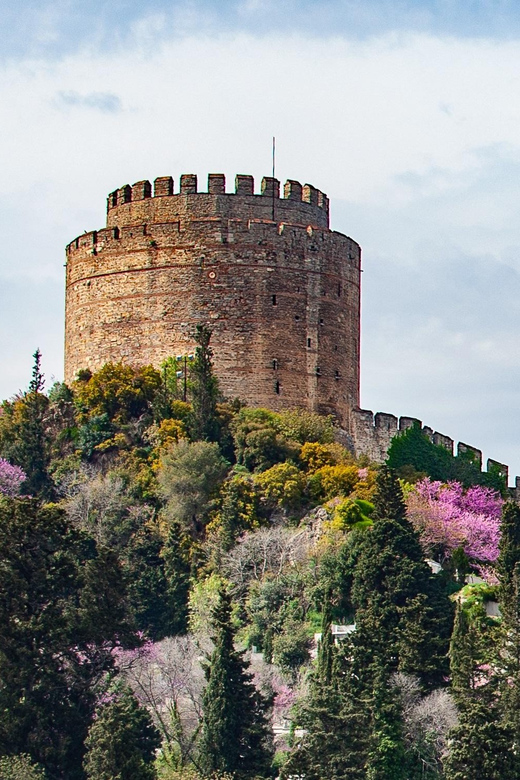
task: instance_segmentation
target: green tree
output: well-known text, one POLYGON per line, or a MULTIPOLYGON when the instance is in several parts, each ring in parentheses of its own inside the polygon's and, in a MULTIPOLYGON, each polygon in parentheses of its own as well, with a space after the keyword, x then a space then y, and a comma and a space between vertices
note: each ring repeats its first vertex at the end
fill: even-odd
POLYGON ((450 749, 444 765, 446 780, 497 780, 519 778, 519 767, 511 733, 500 722, 496 709, 481 701, 472 701, 470 705, 462 707, 458 726, 451 732, 450 749))
POLYGON ((19 755, 0 758, 0 780, 45 780, 45 775, 43 769, 32 762, 29 756, 23 754, 19 755))
POLYGON ((391 684, 385 669, 380 669, 376 678, 370 706, 372 713, 372 730, 366 765, 366 780, 408 780, 408 773, 403 731, 403 724, 400 700, 395 687, 391 684))
POLYGON ((102 418, 105 414, 111 422, 122 424, 150 412, 156 394, 161 387, 161 374, 152 366, 131 367, 122 363, 107 363, 96 373, 82 372, 72 387, 81 423, 85 423, 92 417, 102 418))
POLYGON ((191 442, 181 440, 177 443, 172 445, 162 459, 158 476, 158 480, 167 502, 166 510, 169 517, 180 522, 184 530, 197 540, 203 536, 205 526, 209 520, 209 511, 218 489, 226 474, 229 465, 221 455, 217 444, 203 441, 191 442))
POLYGON ((324 606, 322 622, 322 634, 316 666, 311 677, 309 693, 296 709, 297 724, 304 729, 304 734, 296 744, 281 772, 283 780, 302 775, 307 780, 322 780, 327 777, 336 780, 366 780, 367 736, 368 722, 362 700, 358 695, 356 681, 352 674, 350 645, 347 641, 339 651, 334 645, 331 632, 330 607, 327 599, 324 606))
POLYGON ((502 619, 500 627, 500 663, 498 667, 502 669, 500 691, 500 706, 504 722, 512 732, 516 744, 520 744, 520 507, 512 502, 507 502, 503 508, 499 557, 497 563, 497 569, 500 579, 499 600, 502 619))
POLYGON ((3 403, 0 418, 0 456, 4 457, 22 468, 27 476, 24 485, 24 492, 31 495, 37 495, 49 501, 54 495, 54 487, 48 472, 50 456, 50 447, 45 425, 45 416, 50 402, 43 393, 44 377, 41 371, 41 354, 38 349, 34 354, 34 362, 31 381, 27 392, 12 401, 3 403))
POLYGON ((491 487, 502 493, 506 492, 504 476, 498 471, 482 472, 480 465, 475 459, 471 452, 464 452, 454 457, 444 446, 434 444, 421 428, 419 422, 413 425, 393 438, 388 451, 386 464, 390 467, 395 469, 404 476, 411 471, 428 475, 435 480, 446 481, 455 480, 460 482, 466 487, 479 484, 491 487))
POLYGON ((255 688, 242 655, 234 646, 234 633, 231 623, 231 596, 222 588, 217 608, 214 613, 215 629, 214 648, 207 670, 207 684, 203 699, 203 720, 200 749, 200 762, 206 777, 218 772, 228 772, 241 780, 269 775, 273 755, 272 738, 268 724, 268 703, 255 688))
POLYGON ((180 523, 173 521, 170 527, 168 538, 161 551, 161 556, 164 562, 164 569, 168 590, 168 600, 170 611, 169 624, 171 634, 186 633, 188 621, 188 602, 190 587, 190 573, 191 569, 190 556, 190 540, 183 531, 180 523))
POLYGON ((89 730, 85 744, 86 748, 84 767, 88 780, 142 780, 154 780, 156 773, 154 768, 155 752, 160 744, 160 736, 148 713, 138 702, 130 690, 123 687, 112 693, 112 700, 101 706, 89 730))
POLYGON ((81 778, 83 743, 94 706, 93 686, 113 663, 111 648, 119 641, 126 643, 135 640, 126 610, 126 595, 118 562, 113 553, 98 551, 93 542, 70 526, 63 512, 53 505, 41 507, 36 500, 10 500, 0 499, 0 616, 0 754, 27 753, 44 767, 52 777, 74 780, 81 778))
POLYGON ((458 599, 449 651, 450 663, 451 685, 452 693, 456 702, 460 705, 464 705, 467 701, 474 697, 477 686, 476 672, 480 659, 479 641, 474 626, 470 623, 467 611, 458 599))
POLYGON ((298 449, 297 445, 290 443, 283 434, 279 432, 279 414, 263 408, 242 408, 235 416, 230 426, 234 442, 237 463, 244 466, 251 471, 263 471, 286 460, 292 455, 296 456, 298 449))
POLYGON ((376 488, 372 499, 375 509, 373 515, 373 519, 391 519, 400 522, 406 520, 406 507, 400 485, 395 470, 383 465, 377 473, 376 482, 376 488))
POLYGON ((354 557, 349 564, 353 566, 351 595, 357 627, 353 640, 360 658, 369 659, 375 673, 383 669, 390 673, 395 670, 418 676, 426 689, 441 684, 447 673, 447 653, 452 625, 452 608, 451 603, 425 561, 417 535, 409 522, 405 520, 382 519, 375 522, 372 527, 360 535, 354 557))
POLYGON ((195 440, 217 441, 219 437, 219 429, 217 413, 217 403, 219 396, 218 382, 213 370, 213 352, 210 346, 212 331, 203 325, 197 325, 196 329, 195 338, 197 345, 195 352, 195 357, 190 366, 190 395, 193 409, 192 418, 192 433, 195 440))
MULTIPOLYGON (((129 604, 135 617, 137 627, 156 641, 186 629, 187 596, 188 582, 180 607, 175 591, 175 582, 182 573, 182 569, 177 569, 179 562, 175 557, 170 545, 166 546, 157 526, 151 523, 147 523, 134 534, 123 553, 123 569, 127 584, 129 604)), ((171 539, 172 531, 170 531, 170 543, 176 545, 178 540, 171 539)))
POLYGON ((502 615, 509 621, 514 621, 518 608, 515 581, 515 570, 520 561, 520 506, 513 502, 506 502, 502 510, 501 535, 499 546, 500 553, 496 565, 500 583, 499 596, 502 615))

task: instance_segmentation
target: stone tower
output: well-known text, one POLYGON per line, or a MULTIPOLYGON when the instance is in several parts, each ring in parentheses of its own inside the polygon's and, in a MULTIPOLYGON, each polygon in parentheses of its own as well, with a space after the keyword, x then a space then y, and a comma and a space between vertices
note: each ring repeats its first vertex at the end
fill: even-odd
POLYGON ((279 181, 269 177, 262 179, 261 194, 255 194, 252 176, 237 175, 234 193, 226 193, 225 176, 210 173, 206 192, 199 192, 195 175, 181 175, 178 194, 171 177, 156 178, 153 190, 149 180, 122 187, 108 196, 107 228, 81 235, 67 246, 66 301, 65 378, 69 383, 81 368, 99 369, 106 361, 159 365, 166 357, 194 352, 194 328, 199 322, 211 327, 215 367, 223 394, 276 410, 298 406, 326 414, 335 414, 343 426, 350 430, 350 411, 359 405, 360 247, 351 239, 329 229, 329 204, 326 196, 312 186, 288 180, 281 198, 279 181))

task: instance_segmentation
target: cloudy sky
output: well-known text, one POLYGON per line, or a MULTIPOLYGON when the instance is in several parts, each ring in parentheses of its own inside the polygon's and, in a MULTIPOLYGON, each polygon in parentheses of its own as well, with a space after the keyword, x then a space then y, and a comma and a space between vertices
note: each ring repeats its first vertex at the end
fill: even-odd
POLYGON ((415 416, 437 430, 483 449, 485 455, 510 464, 514 475, 520 473, 520 351, 517 346, 520 316, 520 7, 516 0, 141 0, 4 0, 0 8, 0 397, 8 397, 28 384, 34 348, 41 348, 48 382, 62 377, 64 245, 82 232, 104 226, 106 193, 127 182, 192 172, 204 179, 208 173, 270 175, 271 136, 277 135, 278 176, 312 183, 331 196, 332 227, 355 238, 363 246, 362 406, 370 409, 415 416))

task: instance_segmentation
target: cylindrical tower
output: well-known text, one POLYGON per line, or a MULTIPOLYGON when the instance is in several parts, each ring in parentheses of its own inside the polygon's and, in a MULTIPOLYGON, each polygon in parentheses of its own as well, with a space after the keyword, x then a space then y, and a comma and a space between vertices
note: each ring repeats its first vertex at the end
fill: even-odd
POLYGON ((82 368, 98 369, 108 361, 159 365, 166 357, 194 351, 194 327, 201 322, 211 328, 216 372, 224 395, 276 410, 300 406, 319 413, 334 413, 344 427, 350 428, 350 411, 359 405, 360 247, 351 239, 329 229, 328 198, 314 187, 288 180, 281 198, 279 180, 264 177, 260 195, 255 194, 252 176, 237 175, 234 194, 226 194, 224 175, 209 174, 207 192, 198 192, 196 175, 181 175, 179 194, 175 194, 171 177, 156 178, 153 192, 148 180, 125 186, 108 196, 107 228, 79 236, 67 248, 65 378, 69 383, 82 368))

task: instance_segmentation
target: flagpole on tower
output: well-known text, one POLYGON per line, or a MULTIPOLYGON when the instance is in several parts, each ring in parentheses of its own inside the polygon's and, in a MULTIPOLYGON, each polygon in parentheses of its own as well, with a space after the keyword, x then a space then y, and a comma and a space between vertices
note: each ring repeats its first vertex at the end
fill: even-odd
POLYGON ((276 140, 274 135, 272 141, 272 202, 272 217, 273 223, 275 220, 275 170, 276 140))

